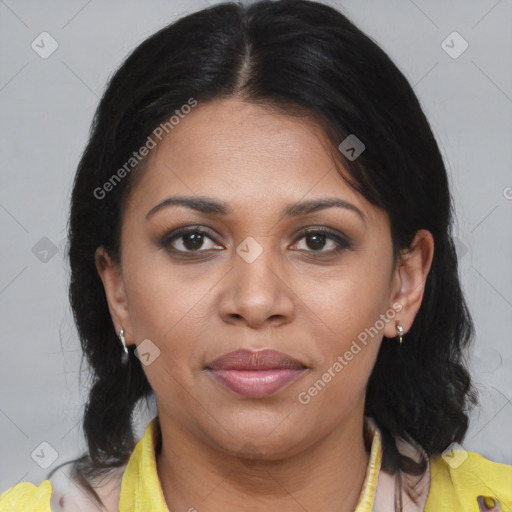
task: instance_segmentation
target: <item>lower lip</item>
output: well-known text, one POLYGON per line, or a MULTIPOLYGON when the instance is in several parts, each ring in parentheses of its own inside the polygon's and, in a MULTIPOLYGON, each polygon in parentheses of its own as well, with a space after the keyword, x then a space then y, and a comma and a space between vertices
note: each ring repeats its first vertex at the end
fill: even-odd
POLYGON ((209 372, 219 381, 231 390, 247 398, 261 398, 269 396, 280 390, 293 381, 306 370, 302 369, 283 369, 274 369, 253 371, 251 370, 214 370, 210 369, 209 372))

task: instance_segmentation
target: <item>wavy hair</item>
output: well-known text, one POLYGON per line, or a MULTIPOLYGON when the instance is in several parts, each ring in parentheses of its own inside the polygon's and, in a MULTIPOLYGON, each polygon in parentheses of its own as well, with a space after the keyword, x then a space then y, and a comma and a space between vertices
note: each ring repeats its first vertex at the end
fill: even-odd
POLYGON ((348 184, 389 215, 395 263, 419 229, 428 229, 434 237, 435 251, 421 306, 403 345, 384 339, 367 387, 365 413, 374 419, 383 434, 384 447, 383 468, 391 473, 398 469, 419 475, 426 466, 400 455, 394 440, 399 437, 417 442, 429 456, 443 452, 452 442, 461 442, 468 427, 468 410, 477 401, 463 355, 475 330, 460 285, 452 230, 454 214, 446 169, 432 130, 407 79, 385 52, 340 12, 324 4, 305 0, 264 0, 246 6, 228 1, 186 16, 160 29, 135 48, 111 77, 96 110, 87 144, 78 165, 72 193, 69 221, 70 300, 82 348, 90 369, 91 387, 83 417, 83 428, 89 451, 73 461, 73 476, 102 504, 90 482, 127 462, 136 444, 133 427, 134 407, 153 393, 140 364, 129 347, 130 373, 121 364, 121 349, 111 318, 102 282, 95 267, 95 249, 103 244, 113 259, 119 261, 120 233, 126 197, 144 171, 144 159, 102 199, 93 190, 103 186, 146 140, 153 130, 193 97, 200 103, 235 97, 289 114, 314 118, 324 130, 349 176, 348 184), (355 134, 367 147, 355 161, 345 158, 337 147, 350 134, 355 134))

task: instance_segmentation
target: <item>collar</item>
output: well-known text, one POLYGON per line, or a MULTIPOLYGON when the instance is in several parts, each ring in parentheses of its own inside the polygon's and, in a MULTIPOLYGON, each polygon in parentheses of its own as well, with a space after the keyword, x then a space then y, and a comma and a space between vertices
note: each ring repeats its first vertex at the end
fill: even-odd
MULTIPOLYGON (((114 477, 102 489, 101 496, 117 502, 119 496, 118 512, 139 512, 149 510, 153 512, 169 512, 158 477, 156 459, 156 450, 160 434, 159 419, 157 415, 147 426, 142 439, 137 443, 127 464, 117 470, 114 477)), ((380 431, 371 418, 364 418, 372 439, 369 462, 360 496, 355 512, 395 512, 396 503, 395 490, 395 476, 381 470, 383 451, 380 431)), ((95 512, 99 510, 72 481, 68 474, 62 469, 51 478, 53 490, 51 501, 51 512, 65 512, 70 511, 95 512)), ((422 512, 427 498, 430 482, 430 464, 426 473, 420 479, 399 473, 404 489, 402 494, 403 512, 422 512), (412 503, 405 494, 406 488, 413 488, 417 504, 412 503)), ((413 458, 427 457, 420 447, 397 439, 397 446, 400 452, 413 458)))
POLYGON ((169 512, 165 500, 157 472, 156 455, 156 446, 160 434, 159 419, 157 415, 147 426, 143 437, 137 444, 130 458, 122 479, 119 506, 119 512, 136 512, 148 510, 155 512, 169 512))
POLYGON ((365 421, 373 437, 370 452, 370 458, 365 477, 358 504, 354 512, 371 512, 374 507, 375 496, 377 484, 382 462, 382 457, 383 453, 380 430, 374 425, 369 418, 365 417, 365 421))
MULTIPOLYGON (((143 438, 136 446, 127 466, 123 477, 119 507, 119 512, 136 512, 149 509, 153 512, 168 512, 157 472, 156 457, 156 445, 159 434, 158 416, 148 424, 143 438)), ((370 458, 360 497, 355 512, 369 512, 373 511, 375 493, 382 460, 382 452, 381 435, 377 428, 373 428, 373 438, 370 453, 370 458)))
MULTIPOLYGON (((168 512, 158 476, 156 462, 156 446, 160 432, 157 416, 147 426, 143 439, 137 444, 126 468, 122 482, 119 512, 137 512, 141 510, 151 510, 155 512, 168 512)), ((365 421, 372 438, 369 463, 358 503, 355 512, 395 512, 396 498, 395 477, 381 470, 383 453, 381 432, 371 418, 365 417, 365 421)), ((402 499, 404 512, 422 512, 428 495, 430 480, 430 465, 426 473, 420 479, 398 472, 403 484, 402 499), (409 488, 413 488, 417 504, 409 500, 404 491, 409 488)), ((427 457, 420 447, 398 439, 397 446, 400 452, 418 460, 421 457, 427 457)))

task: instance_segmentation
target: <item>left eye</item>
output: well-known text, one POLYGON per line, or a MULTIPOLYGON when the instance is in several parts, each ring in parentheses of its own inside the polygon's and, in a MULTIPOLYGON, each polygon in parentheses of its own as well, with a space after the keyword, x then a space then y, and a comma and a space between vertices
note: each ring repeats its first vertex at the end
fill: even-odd
POLYGON ((304 241, 307 248, 305 249, 298 249, 308 252, 312 252, 331 253, 329 254, 337 253, 344 249, 349 249, 350 245, 348 241, 335 234, 321 230, 312 230, 304 233, 299 239, 299 241, 304 241), (322 250, 330 243, 331 249, 327 250, 322 250))

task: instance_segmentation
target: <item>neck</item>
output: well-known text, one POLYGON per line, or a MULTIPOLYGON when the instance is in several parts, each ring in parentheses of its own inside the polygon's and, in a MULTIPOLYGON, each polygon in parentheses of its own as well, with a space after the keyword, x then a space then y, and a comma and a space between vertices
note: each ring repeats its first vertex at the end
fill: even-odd
POLYGON ((323 512, 351 512, 356 508, 365 477, 369 458, 363 438, 363 417, 362 413, 346 420, 322 439, 296 455, 280 460, 256 460, 248 462, 214 448, 178 425, 170 418, 159 415, 162 435, 162 447, 157 456, 157 470, 166 502, 170 511, 183 510, 217 512, 229 512, 246 508, 249 502, 251 511, 258 512, 312 510, 321 508, 323 512))

